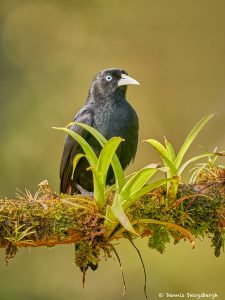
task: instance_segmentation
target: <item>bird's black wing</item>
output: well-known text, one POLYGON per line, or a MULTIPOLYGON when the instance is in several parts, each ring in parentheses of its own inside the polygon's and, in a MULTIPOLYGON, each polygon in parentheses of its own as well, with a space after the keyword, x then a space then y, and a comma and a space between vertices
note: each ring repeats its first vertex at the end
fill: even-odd
MULTIPOLYGON (((82 152, 82 149, 78 142, 69 135, 67 135, 63 153, 62 155, 60 169, 60 192, 70 194, 74 187, 71 186, 73 183, 71 179, 73 166, 73 159, 75 155, 82 152)), ((75 116, 74 121, 86 124, 92 126, 94 117, 93 111, 90 105, 86 105, 83 109, 79 111, 77 115, 75 116)), ((69 128, 80 135, 84 138, 85 138, 87 134, 88 134, 86 130, 81 127, 74 124, 69 128)))

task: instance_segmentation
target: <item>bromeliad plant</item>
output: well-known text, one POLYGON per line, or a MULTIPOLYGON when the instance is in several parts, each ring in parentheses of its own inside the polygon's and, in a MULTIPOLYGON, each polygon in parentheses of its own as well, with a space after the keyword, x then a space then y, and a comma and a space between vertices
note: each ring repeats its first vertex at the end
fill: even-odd
POLYGON ((206 153, 195 156, 183 163, 184 156, 195 139, 200 132, 207 123, 215 114, 209 114, 204 117, 196 124, 187 137, 176 155, 173 145, 165 137, 165 146, 155 139, 151 139, 145 140, 157 150, 160 155, 164 165, 161 169, 156 165, 149 165, 130 175, 128 179, 126 180, 122 167, 116 154, 116 151, 123 139, 119 137, 114 137, 107 141, 97 130, 90 126, 82 123, 73 122, 64 127, 54 127, 54 128, 65 132, 74 138, 81 146, 84 153, 76 155, 73 162, 73 173, 76 168, 79 161, 82 157, 86 157, 89 163, 93 176, 94 194, 94 198, 101 212, 105 216, 106 236, 109 238, 120 223, 125 230, 136 233, 127 215, 129 208, 141 197, 162 185, 167 184, 167 199, 176 199, 178 187, 181 180, 181 176, 186 168, 192 163, 206 157, 210 157, 216 153, 206 153), (97 157, 94 151, 84 138, 69 128, 73 124, 80 126, 93 135, 102 147, 99 157, 97 157), (116 183, 111 188, 107 187, 106 182, 107 175, 110 165, 112 166, 116 183), (166 178, 154 181, 148 185, 147 183, 159 169, 166 173, 166 178), (114 197, 111 204, 108 203, 108 195, 114 189, 114 197))
POLYGON ((100 209, 100 210, 104 210, 106 202, 106 180, 107 174, 110 164, 112 164, 113 170, 116 177, 120 186, 122 186, 125 182, 123 171, 118 159, 115 155, 116 150, 120 144, 124 140, 119 137, 113 137, 108 141, 96 130, 92 127, 82 123, 74 122, 69 124, 65 127, 60 128, 54 127, 56 129, 61 130, 65 132, 69 135, 73 137, 81 146, 85 154, 77 154, 74 159, 73 164, 73 174, 79 161, 82 157, 86 157, 89 163, 90 167, 89 169, 93 172, 94 197, 96 202, 100 209), (74 124, 80 126, 91 133, 98 141, 102 147, 99 157, 97 157, 94 151, 91 146, 87 143, 85 139, 75 132, 68 128, 74 124))
MULTIPOLYGON (((162 253, 165 248, 165 244, 169 242, 171 237, 177 242, 183 237, 188 238, 194 247, 195 241, 193 234, 196 234, 195 224, 193 224, 193 216, 184 211, 183 205, 178 206, 181 201, 167 201, 167 199, 176 200, 178 188, 184 170, 193 162, 205 157, 210 157, 216 153, 205 153, 194 157, 184 162, 183 161, 185 154, 201 130, 212 117, 214 114, 206 116, 196 124, 184 142, 177 155, 173 146, 165 137, 165 146, 156 140, 152 139, 147 140, 159 153, 165 166, 161 168, 157 165, 149 165, 126 177, 116 153, 117 149, 124 140, 119 137, 113 137, 108 141, 94 128, 82 123, 74 122, 65 127, 55 129, 63 131, 75 139, 81 145, 83 152, 76 155, 73 162, 73 171, 72 176, 77 167, 79 160, 85 157, 88 160, 93 177, 94 195, 93 204, 98 205, 98 213, 94 215, 100 223, 96 232, 87 233, 81 242, 77 244, 76 257, 76 263, 83 272, 83 284, 85 279, 85 272, 90 265, 95 270, 99 260, 100 251, 103 250, 107 256, 112 251, 114 251, 121 266, 120 260, 112 242, 116 238, 123 236, 129 239, 133 245, 132 239, 138 234, 143 235, 147 231, 151 235, 149 241, 149 247, 153 248, 162 253), (102 148, 98 157, 91 147, 82 136, 70 129, 73 124, 81 127, 91 134, 99 143, 102 148), (115 184, 109 188, 106 183, 107 176, 110 165, 114 171, 115 184), (160 170, 166 173, 166 178, 161 179, 149 182, 158 170, 160 170), (141 206, 142 213, 135 213, 135 208, 141 206), (139 198, 154 190, 150 197, 139 198), (163 185, 167 185, 167 193, 165 193, 165 188, 159 189, 157 188, 163 185), (129 231, 132 235, 128 234, 129 231)), ((209 222, 213 232, 215 232, 213 225, 209 222)), ((199 205, 197 201, 193 204, 199 205)), ((143 262, 138 250, 141 261, 143 262)))
POLYGON ((186 168, 192 163, 196 161, 205 157, 211 157, 215 153, 206 153, 195 156, 188 160, 183 162, 184 157, 189 148, 197 136, 203 128, 208 122, 215 114, 209 114, 204 117, 196 124, 187 137, 184 142, 177 154, 176 154, 173 146, 171 142, 169 142, 165 137, 165 146, 158 141, 154 139, 149 139, 145 141, 150 144, 156 149, 160 156, 163 162, 164 166, 164 170, 167 178, 172 178, 174 179, 167 183, 167 198, 172 200, 176 198, 179 183, 181 180, 181 176, 186 168))
POLYGON ((196 163, 195 167, 193 167, 190 171, 192 174, 190 178, 189 183, 193 183, 197 181, 198 180, 204 180, 204 176, 205 178, 206 174, 208 179, 209 177, 215 180, 216 179, 220 176, 221 170, 225 169, 225 166, 221 164, 215 164, 217 163, 217 159, 221 156, 224 156, 224 151, 218 152, 217 153, 217 148, 216 146, 213 152, 214 156, 208 155, 207 160, 206 162, 198 163, 196 163))
MULTIPOLYGON (((54 127, 54 128, 65 132, 78 141, 84 152, 84 154, 77 154, 74 159, 73 166, 73 173, 81 157, 85 157, 88 161, 93 174, 94 194, 94 198, 101 212, 106 212, 105 217, 105 224, 107 231, 107 236, 108 238, 120 222, 124 228, 130 232, 135 233, 134 229, 126 214, 126 212, 133 203, 142 196, 169 181, 170 179, 164 179, 158 180, 146 186, 146 184, 158 170, 157 165, 150 165, 145 167, 129 176, 129 179, 126 181, 123 169, 116 154, 116 151, 123 139, 119 137, 114 137, 107 141, 97 130, 90 126, 82 123, 74 122, 62 128, 54 127), (85 139, 75 132, 68 128, 74 124, 82 127, 95 137, 102 147, 99 157, 98 158, 90 145, 85 140, 85 139), (113 187, 115 188, 115 192, 113 201, 111 205, 107 204, 107 197, 109 193, 109 189, 106 185, 106 181, 108 170, 111 164, 112 166, 116 183, 113 187)), ((113 190, 111 186, 110 191, 113 190)))

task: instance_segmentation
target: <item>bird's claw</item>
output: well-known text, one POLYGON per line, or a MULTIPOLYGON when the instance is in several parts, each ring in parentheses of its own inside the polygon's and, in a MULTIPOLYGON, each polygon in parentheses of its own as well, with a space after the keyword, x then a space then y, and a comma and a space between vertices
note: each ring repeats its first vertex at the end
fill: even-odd
POLYGON ((92 192, 90 192, 83 188, 81 185, 77 184, 76 183, 76 187, 79 192, 84 195, 87 195, 93 197, 94 195, 94 193, 92 192))

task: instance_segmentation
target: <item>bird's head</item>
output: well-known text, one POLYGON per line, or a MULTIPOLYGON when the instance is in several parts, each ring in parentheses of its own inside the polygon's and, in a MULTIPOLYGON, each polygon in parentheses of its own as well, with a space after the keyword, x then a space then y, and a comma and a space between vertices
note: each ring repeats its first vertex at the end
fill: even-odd
POLYGON ((139 85, 139 82, 129 76, 127 72, 121 69, 111 68, 113 69, 107 69, 102 71, 97 74, 92 83, 91 88, 92 93, 103 96, 103 97, 113 95, 116 93, 125 95, 127 87, 127 85, 139 85))

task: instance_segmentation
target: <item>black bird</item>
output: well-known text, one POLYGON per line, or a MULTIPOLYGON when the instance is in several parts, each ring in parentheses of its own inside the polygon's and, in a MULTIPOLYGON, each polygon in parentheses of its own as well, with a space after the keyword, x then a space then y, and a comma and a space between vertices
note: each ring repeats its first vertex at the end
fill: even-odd
MULTIPOLYGON (((138 141, 138 118, 136 112, 126 100, 126 95, 127 85, 134 84, 139 84, 136 80, 128 76, 126 71, 113 68, 104 70, 97 74, 92 83, 89 91, 86 103, 82 109, 75 116, 74 121, 88 124, 96 129, 108 140, 115 136, 119 136, 125 139, 121 144, 117 150, 117 155, 124 170, 134 158, 136 153, 138 141)), ((83 157, 79 162, 72 177, 73 164, 73 160, 76 154, 83 153, 82 149, 78 142, 68 135, 65 144, 60 167, 60 193, 73 194, 76 192, 82 193, 87 191, 92 193, 93 189, 93 180, 91 171, 86 171, 89 165, 87 160, 83 157)), ((69 128, 81 135, 92 147, 97 155, 101 152, 101 147, 92 135, 82 128, 76 125, 73 125, 69 128)), ((107 182, 109 184, 113 183, 114 179, 112 169, 108 171, 107 182)))

